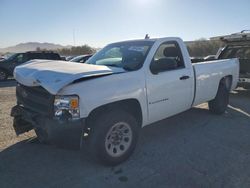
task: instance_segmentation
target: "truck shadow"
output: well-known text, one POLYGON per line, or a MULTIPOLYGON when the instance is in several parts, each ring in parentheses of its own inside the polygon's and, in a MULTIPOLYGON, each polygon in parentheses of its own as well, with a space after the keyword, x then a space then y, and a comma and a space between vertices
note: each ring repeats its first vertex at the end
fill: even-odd
POLYGON ((237 110, 249 115, 250 113, 250 90, 237 90, 232 93, 231 92, 230 100, 230 104, 232 108, 234 108, 237 112, 237 110))
POLYGON ((0 187, 46 187, 87 187, 102 187, 106 186, 113 187, 140 187, 157 185, 177 187, 214 187, 213 183, 230 185, 232 175, 241 177, 241 187, 244 187, 245 183, 244 178, 248 178, 250 174, 249 165, 245 168, 236 166, 237 158, 243 159, 246 153, 250 153, 250 144, 246 144, 246 139, 250 140, 250 127, 246 125, 250 118, 240 111, 230 108, 226 114, 221 116, 212 115, 208 110, 199 108, 194 108, 186 112, 146 127, 142 131, 136 151, 128 161, 116 167, 105 167, 95 163, 90 162, 84 158, 80 158, 80 151, 67 150, 45 145, 39 144, 36 139, 23 141, 15 144, 0 152, 0 187), (242 126, 243 132, 239 130, 238 122, 242 126), (233 117, 241 117, 234 121, 233 117))

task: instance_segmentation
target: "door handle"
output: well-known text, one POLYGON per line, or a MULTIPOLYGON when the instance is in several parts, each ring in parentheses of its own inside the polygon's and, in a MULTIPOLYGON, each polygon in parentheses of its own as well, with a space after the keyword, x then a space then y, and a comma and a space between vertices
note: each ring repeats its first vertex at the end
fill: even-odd
POLYGON ((190 78, 190 77, 185 75, 185 76, 180 77, 180 80, 185 80, 190 78))

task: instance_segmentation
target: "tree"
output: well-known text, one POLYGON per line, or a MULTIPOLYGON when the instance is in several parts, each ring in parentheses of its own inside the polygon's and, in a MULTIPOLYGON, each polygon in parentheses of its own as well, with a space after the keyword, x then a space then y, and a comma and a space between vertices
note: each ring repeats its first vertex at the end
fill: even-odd
POLYGON ((58 49, 58 53, 61 55, 79 55, 92 54, 96 52, 96 50, 88 45, 86 44, 82 46, 78 46, 69 48, 58 49))

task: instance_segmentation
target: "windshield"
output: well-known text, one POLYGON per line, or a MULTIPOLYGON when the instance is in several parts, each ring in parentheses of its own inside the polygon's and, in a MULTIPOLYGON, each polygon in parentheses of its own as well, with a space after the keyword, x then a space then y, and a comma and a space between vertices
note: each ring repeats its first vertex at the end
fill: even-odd
POLYGON ((150 49, 154 42, 155 41, 128 41, 126 42, 122 42, 111 44, 105 47, 94 55, 93 57, 89 59, 86 63, 90 64, 101 65, 111 66, 124 68, 126 70, 136 70, 140 68, 141 68, 150 49))
POLYGON ((19 56, 19 53, 16 53, 12 54, 5 59, 8 60, 12 60, 16 58, 17 56, 18 54, 19 56))

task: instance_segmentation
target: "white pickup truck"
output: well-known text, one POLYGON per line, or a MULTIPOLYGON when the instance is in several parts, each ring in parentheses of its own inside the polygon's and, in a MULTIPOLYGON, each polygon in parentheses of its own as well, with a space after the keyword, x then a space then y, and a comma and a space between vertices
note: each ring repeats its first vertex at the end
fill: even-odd
POLYGON ((236 87, 239 75, 239 64, 238 59, 231 59, 197 63, 192 65, 187 49, 183 41, 178 38, 162 38, 160 39, 150 39, 127 41, 110 44, 98 52, 84 64, 59 61, 41 60, 33 60, 16 68, 14 72, 14 76, 18 83, 16 88, 17 104, 12 110, 11 114, 14 118, 14 125, 17 136, 34 128, 40 142, 58 143, 61 139, 65 143, 77 142, 92 158, 104 164, 113 165, 121 163, 129 157, 135 148, 140 128, 155 122, 169 117, 189 109, 194 106, 208 101, 210 111, 216 114, 221 114, 225 112, 229 101, 229 92, 236 87))

